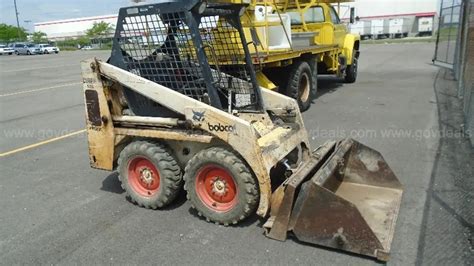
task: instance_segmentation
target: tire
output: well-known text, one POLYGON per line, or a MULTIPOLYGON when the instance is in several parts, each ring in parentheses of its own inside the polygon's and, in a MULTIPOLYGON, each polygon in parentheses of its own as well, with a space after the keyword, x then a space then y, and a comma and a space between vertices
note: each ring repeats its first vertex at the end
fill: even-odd
POLYGON ((310 107, 314 94, 311 92, 314 91, 313 84, 313 75, 310 65, 305 61, 300 61, 293 64, 285 91, 285 95, 286 95, 297 100, 299 107, 301 111, 306 111, 310 107))
POLYGON ((187 192, 187 196, 193 207, 198 211, 198 215, 205 217, 207 221, 225 225, 236 224, 250 215, 255 212, 259 201, 259 190, 257 182, 251 171, 245 163, 237 156, 233 153, 221 147, 213 147, 201 151, 194 156, 188 163, 185 169, 184 180, 184 187, 187 192))
POLYGON ((27 51, 27 55, 31 55, 30 51, 27 51))
POLYGON ((347 66, 345 72, 344 79, 345 83, 353 83, 356 81, 358 72, 358 58, 356 55, 356 50, 353 51, 353 55, 354 55, 352 64, 347 66))
POLYGON ((45 54, 49 54, 49 51, 45 50, 44 53, 45 54))
POLYGON ((310 94, 311 92, 311 100, 312 100, 316 99, 318 88, 318 63, 315 57, 310 59, 308 59, 307 62, 309 65, 311 69, 312 75, 312 84, 310 94))
POLYGON ((171 203, 178 195, 181 187, 182 181, 181 170, 177 162, 168 149, 160 144, 147 141, 134 141, 125 147, 120 154, 118 161, 118 166, 119 178, 123 188, 132 202, 142 207, 154 209, 165 207, 171 203))

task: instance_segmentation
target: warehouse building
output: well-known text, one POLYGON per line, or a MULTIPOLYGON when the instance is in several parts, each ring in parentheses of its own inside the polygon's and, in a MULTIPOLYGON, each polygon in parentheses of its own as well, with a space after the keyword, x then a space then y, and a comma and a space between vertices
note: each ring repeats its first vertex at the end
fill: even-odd
POLYGON ((86 31, 92 27, 95 23, 104 22, 109 23, 115 28, 117 20, 117 15, 106 15, 104 16, 99 16, 70 19, 35 23, 35 31, 40 31, 46 33, 49 39, 53 41, 63 40, 73 38, 77 38, 86 35, 86 31))
POLYGON ((369 0, 357 0, 353 3, 345 3, 340 5, 340 15, 342 19, 348 21, 350 14, 350 7, 354 7, 357 20, 354 24, 350 25, 351 32, 359 34, 363 37, 376 39, 381 38, 392 38, 412 36, 430 36, 436 31, 438 22, 438 15, 440 2, 437 0, 403 0, 395 1, 381 0, 377 1, 369 0))

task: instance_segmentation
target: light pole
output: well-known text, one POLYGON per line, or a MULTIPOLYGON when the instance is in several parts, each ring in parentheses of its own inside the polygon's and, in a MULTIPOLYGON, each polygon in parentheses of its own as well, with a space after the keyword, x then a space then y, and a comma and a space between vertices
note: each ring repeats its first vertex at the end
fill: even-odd
POLYGON ((15 11, 17 24, 17 30, 18 38, 20 41, 21 36, 20 31, 19 16, 18 18, 19 13, 18 12, 16 0, 14 0, 15 11))
POLYGON ((32 22, 32 20, 25 20, 22 22, 26 23, 27 27, 26 25, 27 29, 27 31, 30 32, 34 32, 34 28, 33 30, 31 30, 31 26, 30 26, 32 22))

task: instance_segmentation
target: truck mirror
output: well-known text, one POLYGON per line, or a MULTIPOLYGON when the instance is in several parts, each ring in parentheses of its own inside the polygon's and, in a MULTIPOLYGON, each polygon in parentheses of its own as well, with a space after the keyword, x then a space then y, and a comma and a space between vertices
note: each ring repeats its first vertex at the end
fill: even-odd
POLYGON ((350 22, 351 24, 355 22, 355 9, 356 8, 352 7, 350 9, 350 22))

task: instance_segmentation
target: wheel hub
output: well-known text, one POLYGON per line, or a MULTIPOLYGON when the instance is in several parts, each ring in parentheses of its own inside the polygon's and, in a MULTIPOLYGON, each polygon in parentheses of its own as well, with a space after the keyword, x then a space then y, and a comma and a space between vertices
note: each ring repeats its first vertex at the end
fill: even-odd
POLYGON ((153 181, 154 179, 152 171, 148 168, 145 168, 141 170, 140 177, 142 181, 146 184, 150 185, 153 181))
POLYGON ((131 188, 137 193, 142 196, 148 197, 157 193, 159 189, 160 183, 160 175, 158 170, 152 162, 146 158, 141 156, 138 156, 130 160, 128 167, 128 177, 131 188))
POLYGON ((302 73, 304 74, 301 76, 299 87, 299 92, 300 98, 302 102, 306 102, 309 98, 310 92, 310 86, 311 86, 309 77, 308 76, 306 73, 302 73))
POLYGON ((230 210, 238 203, 237 186, 230 172, 224 168, 213 164, 209 164, 200 169, 197 174, 196 192, 202 203, 214 211, 221 212, 225 212, 230 210))
POLYGON ((228 190, 227 186, 227 182, 220 177, 214 177, 214 178, 211 182, 212 186, 212 190, 213 194, 216 194, 220 196, 226 195, 226 194, 228 190))

